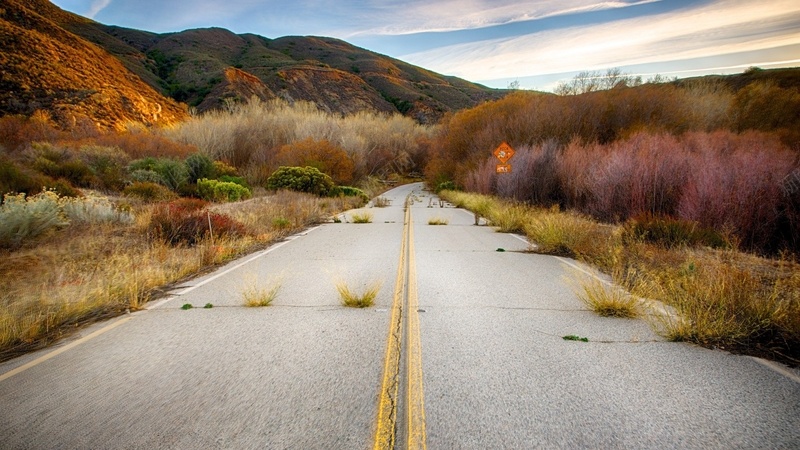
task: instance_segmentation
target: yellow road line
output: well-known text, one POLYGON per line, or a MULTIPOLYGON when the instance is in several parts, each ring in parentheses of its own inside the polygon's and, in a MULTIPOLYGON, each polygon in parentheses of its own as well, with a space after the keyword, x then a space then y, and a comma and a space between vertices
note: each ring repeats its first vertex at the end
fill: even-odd
MULTIPOLYGON (((384 360, 384 369, 379 399, 377 423, 374 445, 374 450, 385 449, 394 449, 396 434, 395 424, 396 420, 399 383, 399 371, 402 336, 402 304, 404 296, 405 262, 407 234, 407 221, 404 225, 396 280, 385 355, 384 360)), ((406 212, 406 222, 409 216, 406 212)))
POLYGON ((400 362, 403 352, 403 335, 405 330, 406 381, 405 406, 407 415, 406 448, 413 449, 426 449, 426 440, 423 387, 422 381, 421 344, 420 339, 413 230, 411 206, 407 198, 399 262, 393 300, 380 394, 374 448, 383 450, 394 449, 397 442, 397 428, 400 376, 400 362))
POLYGON ((426 437, 422 364, 421 345, 419 321, 419 305, 417 288, 413 224, 411 220, 409 207, 408 266, 408 298, 407 305, 408 311, 406 315, 408 320, 407 349, 407 401, 406 406, 408 415, 407 422, 407 449, 426 449, 426 437))

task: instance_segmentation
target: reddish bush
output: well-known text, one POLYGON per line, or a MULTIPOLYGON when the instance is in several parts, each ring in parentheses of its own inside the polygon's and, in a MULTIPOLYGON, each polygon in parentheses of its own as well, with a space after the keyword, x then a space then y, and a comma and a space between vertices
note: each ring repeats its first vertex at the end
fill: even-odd
POLYGON ((182 199, 170 203, 158 205, 153 212, 148 229, 154 238, 175 245, 182 244, 193 245, 208 237, 237 236, 247 234, 244 226, 226 215, 210 212, 203 208, 205 201, 193 199, 182 199))

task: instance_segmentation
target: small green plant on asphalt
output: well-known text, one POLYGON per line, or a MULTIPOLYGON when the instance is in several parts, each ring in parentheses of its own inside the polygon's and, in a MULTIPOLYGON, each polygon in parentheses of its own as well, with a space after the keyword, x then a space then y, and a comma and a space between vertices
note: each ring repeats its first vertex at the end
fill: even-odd
POLYGON ((633 318, 638 315, 637 305, 638 303, 637 299, 625 292, 620 288, 606 285, 596 278, 582 280, 580 284, 580 288, 576 293, 580 300, 584 302, 587 306, 599 315, 605 317, 633 318))
POLYGON ((576 335, 567 335, 562 337, 563 340, 577 341, 584 342, 589 342, 589 339, 585 337, 580 337, 576 335))
POLYGON ((204 305, 204 309, 209 309, 213 308, 213 304, 212 303, 208 303, 204 305))
POLYGON ((367 223, 371 223, 373 218, 372 214, 368 212, 365 212, 361 213, 352 213, 352 219, 353 223, 360 224, 367 223))
POLYGON ((186 303, 180 308, 183 310, 188 310, 193 308, 193 305, 188 303, 186 303))
POLYGON ((372 306, 383 284, 379 282, 375 282, 371 284, 361 293, 354 292, 345 282, 341 281, 336 284, 336 287, 340 297, 341 304, 346 307, 363 308, 372 306))
POLYGON ((433 217, 428 220, 428 225, 448 225, 449 221, 445 218, 435 217, 433 217))

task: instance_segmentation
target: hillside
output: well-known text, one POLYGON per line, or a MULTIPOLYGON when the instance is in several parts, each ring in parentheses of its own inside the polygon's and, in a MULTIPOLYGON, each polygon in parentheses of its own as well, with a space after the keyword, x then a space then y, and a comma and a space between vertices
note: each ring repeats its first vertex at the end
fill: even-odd
POLYGON ((0 115, 13 114, 30 114, 37 110, 48 111, 57 123, 67 126, 79 125, 89 121, 101 129, 121 129, 129 122, 137 122, 149 125, 163 125, 175 123, 188 117, 185 108, 163 95, 126 69, 121 62, 106 51, 73 34, 58 24, 68 22, 91 24, 88 20, 65 12, 42 0, 5 0, 0 10, 0 73, 0 115))
POLYGON ((220 28, 186 30, 178 33, 158 34, 100 24, 63 11, 55 18, 62 27, 103 48, 118 58, 125 67, 162 93, 203 111, 224 106, 228 98, 236 100, 248 99, 253 94, 264 99, 276 97, 314 102, 329 112, 350 113, 365 109, 383 112, 400 112, 424 123, 435 123, 444 113, 474 106, 483 101, 501 98, 507 91, 492 89, 453 77, 443 76, 398 60, 363 49, 334 38, 292 36, 273 39, 251 34, 238 35, 220 28), (230 78, 235 73, 241 81, 244 73, 257 77, 264 86, 252 93, 252 85, 232 82, 230 78))

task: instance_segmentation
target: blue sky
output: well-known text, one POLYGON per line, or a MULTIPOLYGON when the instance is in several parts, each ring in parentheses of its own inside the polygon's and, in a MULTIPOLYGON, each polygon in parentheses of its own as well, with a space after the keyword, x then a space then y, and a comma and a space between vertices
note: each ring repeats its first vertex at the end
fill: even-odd
POLYGON ((547 0, 529 1, 499 0, 341 0, 336 2, 307 0, 54 0, 55 5, 103 23, 157 32, 216 26, 240 33, 253 33, 272 38, 290 35, 329 36, 442 73, 501 88, 516 80, 522 88, 551 90, 559 80, 567 80, 579 71, 617 68, 646 79, 656 74, 682 77, 716 73, 738 73, 751 66, 766 68, 800 66, 800 0, 547 0))

